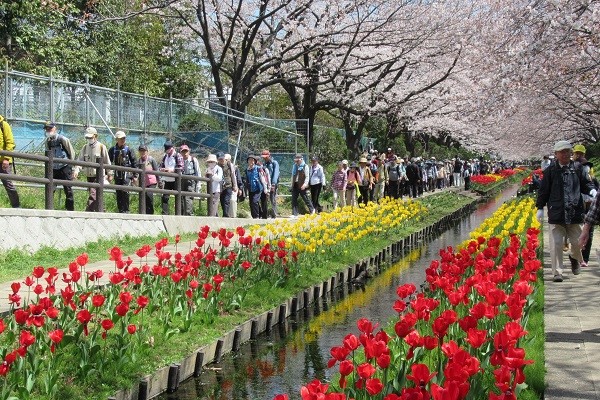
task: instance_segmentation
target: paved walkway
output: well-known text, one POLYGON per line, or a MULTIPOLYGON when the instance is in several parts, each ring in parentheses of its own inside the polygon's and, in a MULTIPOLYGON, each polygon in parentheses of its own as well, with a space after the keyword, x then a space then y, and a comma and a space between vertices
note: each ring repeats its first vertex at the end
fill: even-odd
POLYGON ((563 277, 564 281, 560 283, 552 283, 547 223, 544 230, 544 236, 545 330, 546 385, 545 400, 569 399, 574 400, 600 399, 600 268, 595 249, 600 249, 600 229, 595 229, 589 266, 581 269, 580 275, 575 276, 570 273, 570 264, 565 253, 563 277))

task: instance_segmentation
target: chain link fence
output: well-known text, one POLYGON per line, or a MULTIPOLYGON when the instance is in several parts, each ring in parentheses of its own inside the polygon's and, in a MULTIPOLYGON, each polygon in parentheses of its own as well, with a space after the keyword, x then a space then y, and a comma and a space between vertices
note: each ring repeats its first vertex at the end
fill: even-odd
POLYGON ((43 152, 44 140, 43 125, 44 121, 53 121, 59 125, 62 134, 70 138, 74 144, 83 143, 83 127, 94 126, 98 130, 99 140, 110 146, 114 141, 114 133, 120 129, 126 131, 128 144, 133 147, 142 144, 147 144, 151 152, 162 152, 162 146, 167 138, 173 140, 176 145, 187 144, 195 155, 200 158, 219 151, 232 154, 242 166, 249 154, 257 153, 266 148, 283 164, 283 168, 291 170, 293 154, 308 152, 307 133, 307 122, 303 120, 273 120, 236 113, 224 106, 216 99, 166 99, 95 86, 88 82, 77 83, 9 70, 7 64, 0 82, 0 111, 12 126, 18 151, 38 153, 43 152))

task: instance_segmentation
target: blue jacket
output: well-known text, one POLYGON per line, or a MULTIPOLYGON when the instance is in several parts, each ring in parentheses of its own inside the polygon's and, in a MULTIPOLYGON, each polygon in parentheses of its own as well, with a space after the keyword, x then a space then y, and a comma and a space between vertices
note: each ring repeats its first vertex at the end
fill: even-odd
POLYGON ((258 165, 254 165, 251 169, 246 169, 246 186, 249 193, 262 192, 263 186, 260 180, 259 169, 258 165))
POLYGON ((266 167, 269 171, 271 179, 271 183, 272 185, 276 185, 278 184, 280 172, 279 163, 275 160, 271 158, 271 160, 267 162, 264 162, 264 167, 266 167))

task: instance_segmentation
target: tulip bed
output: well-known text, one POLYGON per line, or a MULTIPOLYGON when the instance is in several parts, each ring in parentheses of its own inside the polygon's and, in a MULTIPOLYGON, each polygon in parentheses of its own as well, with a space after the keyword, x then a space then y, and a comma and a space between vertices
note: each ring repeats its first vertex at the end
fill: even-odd
MULTIPOLYGON (((104 272, 90 269, 87 254, 81 254, 69 264, 68 272, 61 273, 54 267, 36 267, 24 281, 12 283, 11 314, 0 319, 0 379, 2 383, 0 399, 105 398, 120 387, 129 387, 135 379, 146 372, 140 365, 155 366, 169 363, 161 356, 170 346, 189 353, 200 344, 215 340, 232 321, 246 320, 280 301, 302 285, 322 279, 316 271, 331 274, 333 270, 322 262, 326 257, 329 261, 336 255, 345 255, 344 248, 350 243, 364 243, 379 236, 397 235, 435 209, 436 196, 420 202, 386 201, 379 205, 372 205, 301 218, 293 224, 283 224, 267 232, 259 232, 259 228, 211 231, 207 226, 200 230, 195 245, 187 253, 176 250, 173 254, 164 250, 169 241, 166 237, 152 245, 144 245, 136 251, 136 259, 128 258, 117 246, 108 250, 109 258, 114 266, 107 286, 97 284, 104 272), (59 279, 68 285, 63 289, 56 289, 59 279), (148 263, 151 252, 159 261, 148 263), (218 243, 212 247, 206 244, 211 239, 218 243), (264 304, 269 298, 274 304, 264 304)), ((456 206, 469 200, 449 194, 436 199, 456 206)))
POLYGON ((522 168, 516 168, 514 169, 508 169, 500 170, 498 173, 482 175, 473 175, 470 177, 471 181, 471 186, 472 190, 479 192, 488 192, 496 188, 498 184, 502 183, 516 175, 521 176, 526 170, 522 168))
MULTIPOLYGON (((525 366, 533 363, 524 349, 524 344, 533 340, 543 341, 543 334, 531 339, 526 329, 538 287, 537 282, 542 266, 539 256, 539 224, 535 218, 533 198, 527 197, 507 203, 473 232, 473 238, 454 250, 450 247, 440 252, 440 259, 433 261, 426 271, 426 288, 418 294, 414 284, 407 284, 397 288, 398 300, 392 305, 399 317, 386 328, 377 328, 366 317, 356 322, 360 335, 348 334, 339 345, 331 349, 330 368, 336 367, 339 375, 330 384, 316 379, 301 388, 302 400, 384 399, 391 400, 517 399, 526 387, 525 366)), ((289 396, 280 393, 274 400, 285 400, 289 396)))

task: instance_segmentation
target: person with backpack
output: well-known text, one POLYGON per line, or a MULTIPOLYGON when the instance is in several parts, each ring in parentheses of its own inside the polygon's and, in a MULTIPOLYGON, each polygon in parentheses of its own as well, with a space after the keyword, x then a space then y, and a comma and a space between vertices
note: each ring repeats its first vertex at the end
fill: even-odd
POLYGON ((251 216, 255 219, 260 217, 260 202, 261 194, 265 190, 260 175, 260 167, 257 165, 258 157, 250 154, 247 158, 247 168, 245 172, 246 178, 245 182, 246 186, 246 190, 248 194, 248 198, 250 205, 251 216))
POLYGON ((454 159, 453 172, 453 186, 458 187, 462 186, 461 185, 462 163, 458 156, 454 159))
MULTIPOLYGON (((159 166, 159 171, 174 173, 178 171, 183 171, 183 158, 181 154, 175 150, 173 143, 168 139, 164 144, 165 153, 159 166)), ((164 190, 176 190, 176 177, 161 176, 160 180, 162 181, 164 190)), ((169 215, 169 202, 170 194, 162 194, 162 215, 169 215)))
POLYGON ((303 154, 297 153, 294 158, 294 164, 292 170, 292 197, 291 201, 292 205, 292 218, 296 218, 298 215, 298 197, 301 196, 311 214, 315 214, 315 210, 311 201, 307 194, 307 190, 309 186, 309 178, 310 172, 307 164, 303 161, 303 154))
MULTIPOLYGON (((154 171, 158 171, 158 163, 152 156, 148 154, 148 147, 145 145, 140 145, 138 149, 139 153, 139 156, 137 164, 137 168, 145 171, 144 175, 144 179, 139 182, 140 187, 151 188, 156 188, 158 183, 158 176, 150 172, 154 171)), ((154 214, 153 193, 146 191, 145 194, 145 210, 141 210, 142 201, 138 202, 140 206, 139 211, 141 213, 145 212, 147 214, 154 214)), ((142 194, 140 191, 140 197, 142 194)))
POLYGON ((237 187, 237 192, 233 193, 231 199, 229 212, 229 217, 233 218, 237 217, 237 208, 238 202, 244 201, 246 196, 241 174, 238 166, 232 162, 232 158, 230 154, 226 153, 224 157, 226 161, 230 162, 234 170, 237 187))
POLYGON ((206 216, 218 217, 218 204, 219 204, 223 178, 223 170, 219 164, 215 154, 209 154, 206 161, 207 167, 205 174, 205 177, 209 179, 208 186, 208 193, 212 196, 208 201, 209 203, 207 207, 208 211, 206 216))
MULTIPOLYGON (((8 151, 13 151, 15 147, 15 143, 11 128, 2 115, 0 115, 0 128, 1 132, 0 139, 0 149, 8 151)), ((18 193, 12 181, 7 179, 0 179, 6 190, 12 208, 20 208, 20 201, 18 193)), ((12 158, 7 156, 0 156, 1 165, 0 172, 2 174, 11 174, 11 164, 14 166, 12 158)))
MULTIPOLYGON (((61 159, 67 159, 74 160, 75 156, 74 150, 69 139, 58 133, 58 129, 55 123, 51 122, 46 122, 44 126, 45 135, 46 139, 45 144, 46 151, 50 152, 53 157, 52 173, 54 179, 69 181, 73 180, 73 170, 72 165, 61 162, 61 159)), ((74 199, 73 190, 70 185, 62 184, 65 195, 65 209, 69 211, 74 211, 74 199)))
MULTIPOLYGON (((98 159, 102 159, 103 165, 111 165, 107 147, 102 143, 98 141, 98 135, 97 130, 93 127, 87 127, 85 131, 84 136, 87 142, 80 151, 77 160, 80 161, 96 163, 98 159)), ((105 179, 109 181, 112 179, 113 170, 104 171, 105 176, 97 176, 97 168, 93 167, 87 167, 75 166, 73 173, 73 178, 77 179, 79 173, 82 169, 88 183, 97 183, 105 179)), ((97 189, 91 186, 88 190, 88 198, 86 211, 93 212, 104 212, 104 210, 100 210, 97 198, 97 189)))
POLYGON ((223 214, 223 217, 230 217, 231 215, 230 210, 232 197, 237 196, 238 186, 234 168, 230 161, 227 161, 223 152, 217 153, 218 164, 221 168, 223 172, 223 177, 220 196, 220 202, 223 214))
MULTIPOLYGON (((180 148, 180 152, 182 156, 184 166, 182 172, 182 176, 191 176, 200 177, 201 173, 198 159, 190 154, 190 147, 184 144, 180 148)), ((182 215, 193 216, 193 209, 194 197, 186 196, 181 196, 181 207, 182 215)), ((181 187, 182 191, 194 193, 198 191, 197 188, 200 184, 200 181, 183 178, 181 187)))
MULTIPOLYGON (((137 162, 134 154, 125 142, 126 140, 126 133, 120 130, 115 133, 116 144, 109 149, 109 159, 114 165, 135 168, 137 162)), ((128 186, 137 181, 137 174, 133 174, 129 172, 114 170, 114 181, 116 185, 128 186)), ((129 213, 130 199, 129 192, 122 190, 115 190, 116 194, 117 206, 119 213, 129 213)))
POLYGON ((261 219, 267 219, 268 215, 268 197, 270 193, 271 187, 271 178, 269 169, 263 165, 263 159, 257 156, 256 163, 259 168, 259 175, 263 189, 260 195, 259 212, 261 219))
POLYGON ((402 164, 404 160, 400 158, 396 158, 395 160, 391 160, 387 165, 388 185, 388 196, 395 199, 402 198, 402 192, 401 185, 404 178, 406 174, 404 168, 402 164))
POLYGON ((368 161, 366 157, 361 157, 359 160, 359 166, 357 170, 360 176, 360 180, 358 184, 359 193, 358 204, 362 203, 366 206, 369 201, 369 194, 374 184, 374 179, 371 173, 371 170, 368 164, 368 161))
POLYGON ((410 197, 415 198, 419 197, 419 184, 421 183, 421 179, 422 175, 416 159, 413 157, 406 167, 406 173, 408 184, 408 192, 410 197))
POLYGON ((323 167, 319 163, 318 156, 312 156, 311 159, 310 173, 309 184, 311 196, 311 201, 316 210, 317 214, 322 211, 322 207, 320 204, 319 199, 322 188, 326 185, 326 181, 323 167))
POLYGON ((280 174, 280 167, 278 161, 274 159, 268 149, 264 149, 261 153, 261 156, 263 160, 263 166, 269 170, 271 180, 269 198, 271 204, 272 212, 272 218, 278 218, 277 204, 277 200, 278 186, 280 174))
POLYGON ((338 207, 338 205, 343 208, 346 205, 345 196, 348 179, 347 173, 344 169, 344 164, 340 161, 337 169, 333 174, 331 180, 331 186, 333 193, 333 205, 334 209, 338 207))
POLYGON ((379 181, 379 175, 378 160, 374 157, 368 156, 367 159, 373 182, 373 184, 370 188, 369 191, 369 201, 374 201, 375 194, 375 190, 379 181))

